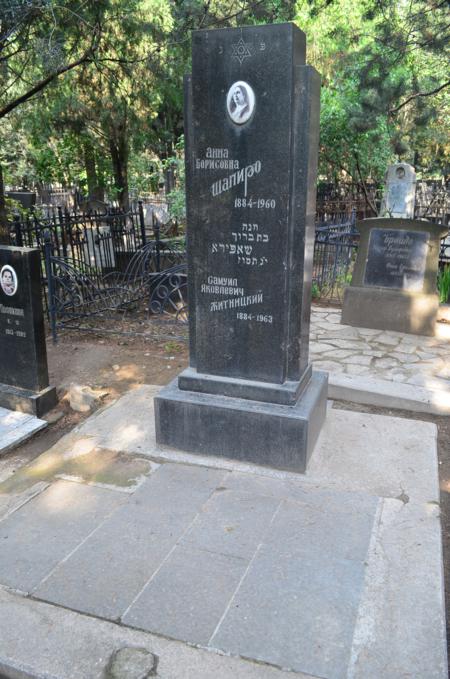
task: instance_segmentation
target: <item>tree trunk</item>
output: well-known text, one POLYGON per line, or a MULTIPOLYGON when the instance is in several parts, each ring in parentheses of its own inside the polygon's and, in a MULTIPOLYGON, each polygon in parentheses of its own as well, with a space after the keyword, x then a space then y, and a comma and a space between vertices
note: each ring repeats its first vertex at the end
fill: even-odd
POLYGON ((128 211, 129 207, 128 167, 128 155, 129 151, 127 134, 125 125, 121 125, 117 128, 115 136, 109 138, 109 144, 115 183, 119 205, 123 211, 128 211))
POLYGON ((99 185, 99 180, 97 171, 95 151, 90 143, 85 142, 83 147, 84 163, 86 172, 88 192, 88 199, 102 201, 104 200, 103 188, 99 185))
POLYGON ((0 162, 0 244, 9 244, 9 232, 7 216, 6 207, 4 188, 4 184, 2 166, 0 162))

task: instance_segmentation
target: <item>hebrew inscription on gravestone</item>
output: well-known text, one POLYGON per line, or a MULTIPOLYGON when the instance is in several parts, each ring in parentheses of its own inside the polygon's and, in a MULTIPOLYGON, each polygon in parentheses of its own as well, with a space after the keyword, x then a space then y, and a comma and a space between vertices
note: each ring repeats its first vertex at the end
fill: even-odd
POLYGON ((188 278, 190 341, 190 367, 155 400, 158 442, 196 452, 207 452, 303 470, 324 416, 326 378, 313 374, 309 360, 309 325, 317 163, 320 80, 316 71, 305 64, 305 35, 292 24, 193 32, 193 73, 185 80, 185 106, 188 278), (279 418, 286 418, 283 431, 279 418))

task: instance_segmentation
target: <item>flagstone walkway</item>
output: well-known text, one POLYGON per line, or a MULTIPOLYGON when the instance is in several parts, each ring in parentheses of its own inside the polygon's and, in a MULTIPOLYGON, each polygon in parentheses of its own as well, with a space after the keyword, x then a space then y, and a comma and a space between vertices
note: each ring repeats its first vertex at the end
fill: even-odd
POLYGON ((351 376, 363 376, 424 387, 431 390, 450 390, 450 324, 438 323, 437 337, 427 337, 396 332, 354 327, 340 324, 342 310, 313 306, 311 315, 310 354, 314 367, 332 373, 345 374, 351 376))

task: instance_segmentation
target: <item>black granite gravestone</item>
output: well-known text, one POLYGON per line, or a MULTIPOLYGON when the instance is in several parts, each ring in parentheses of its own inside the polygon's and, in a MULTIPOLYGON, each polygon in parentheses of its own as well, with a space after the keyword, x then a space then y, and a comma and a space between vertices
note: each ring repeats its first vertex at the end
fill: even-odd
POLYGON ((0 406, 40 416, 56 405, 56 389, 49 386, 40 281, 40 252, 36 249, 0 246, 0 406))
POLYGON ((305 65, 305 35, 291 24, 193 32, 193 75, 185 80, 185 106, 190 334, 190 367, 160 393, 155 402, 157 439, 158 443, 195 452, 210 453, 303 471, 325 415, 326 377, 322 374, 313 374, 308 360, 310 307, 318 140, 320 80, 313 68, 305 65))
POLYGON ((393 218, 378 218, 364 220, 356 224, 361 236, 351 286, 345 289, 342 317, 342 323, 354 326, 397 331, 423 335, 434 335, 439 302, 436 287, 440 240, 447 231, 441 225, 421 220, 393 218))
POLYGON ((422 231, 413 231, 375 228, 371 230, 369 239, 367 263, 365 269, 364 284, 368 285, 419 291, 422 290, 426 266, 427 249, 430 238, 429 233, 422 231))

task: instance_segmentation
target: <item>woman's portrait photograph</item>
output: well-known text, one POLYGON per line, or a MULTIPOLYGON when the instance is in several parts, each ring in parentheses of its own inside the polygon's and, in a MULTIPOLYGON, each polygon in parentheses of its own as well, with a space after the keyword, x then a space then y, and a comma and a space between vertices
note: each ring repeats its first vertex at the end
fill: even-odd
POLYGON ((253 91, 249 84, 243 81, 236 81, 230 88, 227 95, 227 107, 228 113, 233 122, 237 124, 243 124, 249 120, 253 112, 255 103, 255 96, 253 91))
POLYGON ((17 291, 18 283, 17 276, 15 270, 9 265, 4 265, 0 271, 0 286, 2 290, 5 294, 9 296, 13 296, 17 291))

